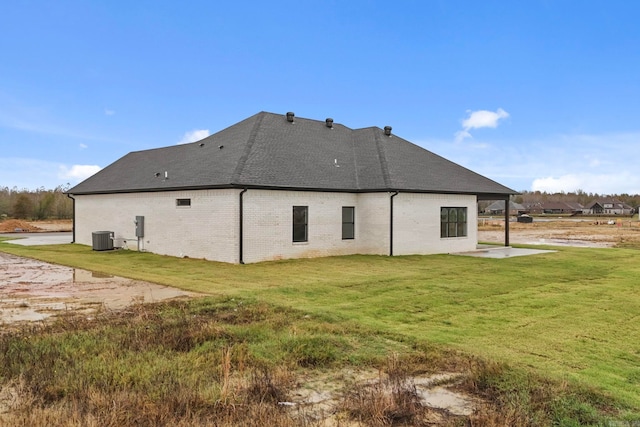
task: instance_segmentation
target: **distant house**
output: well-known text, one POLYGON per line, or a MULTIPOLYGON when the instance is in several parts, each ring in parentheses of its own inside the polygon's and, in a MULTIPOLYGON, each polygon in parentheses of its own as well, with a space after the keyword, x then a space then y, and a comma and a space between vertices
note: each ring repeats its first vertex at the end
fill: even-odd
POLYGON ((536 205, 531 209, 531 213, 544 214, 571 214, 569 215, 581 214, 583 210, 583 206, 579 203, 559 202, 544 202, 536 205))
POLYGON ((168 255, 238 263, 294 258, 355 254, 399 255, 444 253, 474 250, 477 244, 477 200, 507 200, 515 191, 413 144, 391 133, 391 127, 352 129, 328 119, 320 121, 294 117, 293 112, 284 115, 262 112, 197 142, 129 153, 68 191, 74 202, 74 242, 90 245, 97 231, 113 231, 113 245, 168 255))
POLYGON ((610 198, 595 200, 586 206, 585 212, 589 214, 595 214, 599 215, 603 214, 618 215, 629 215, 633 213, 633 208, 629 205, 616 199, 610 198))
MULTIPOLYGON (((495 215, 503 215, 505 212, 505 200, 497 200, 492 203, 484 209, 484 214, 495 215)), ((523 205, 516 203, 512 201, 509 201, 509 215, 517 215, 527 212, 523 205)))
POLYGON ((578 203, 556 202, 544 202, 540 207, 543 214, 561 214, 565 215, 568 214, 573 215, 582 213, 583 206, 578 203))
POLYGON ((581 214, 585 211, 584 210, 585 207, 581 204, 577 202, 566 202, 570 209, 572 214, 581 214))

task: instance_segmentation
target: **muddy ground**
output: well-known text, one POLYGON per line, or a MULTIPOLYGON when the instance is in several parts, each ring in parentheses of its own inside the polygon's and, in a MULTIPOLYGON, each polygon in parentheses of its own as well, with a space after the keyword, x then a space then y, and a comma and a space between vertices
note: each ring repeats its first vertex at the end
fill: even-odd
POLYGON ((185 298, 196 295, 185 291, 155 284, 51 264, 40 261, 24 258, 0 252, 0 325, 4 325, 27 321, 41 321, 58 314, 70 311, 90 313, 100 310, 116 310, 124 308, 133 303, 158 301, 174 298, 185 298))

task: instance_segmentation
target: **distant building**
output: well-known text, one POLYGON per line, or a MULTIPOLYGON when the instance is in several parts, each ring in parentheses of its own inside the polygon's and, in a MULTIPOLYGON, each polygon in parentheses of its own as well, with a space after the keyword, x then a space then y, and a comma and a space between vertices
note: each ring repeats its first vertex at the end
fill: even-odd
POLYGON ((580 203, 564 202, 542 202, 538 203, 534 203, 525 205, 528 212, 532 214, 567 214, 572 215, 579 214, 583 213, 583 207, 580 203))
POLYGON ((586 206, 585 213, 589 214, 620 215, 629 215, 633 213, 634 209, 629 205, 619 200, 611 198, 604 199, 596 200, 586 206))
MULTIPOLYGON (((484 209, 484 214, 495 215, 503 215, 505 212, 505 200, 499 200, 492 203, 484 209)), ((517 215, 527 212, 523 205, 510 201, 509 202, 509 215, 517 215)))

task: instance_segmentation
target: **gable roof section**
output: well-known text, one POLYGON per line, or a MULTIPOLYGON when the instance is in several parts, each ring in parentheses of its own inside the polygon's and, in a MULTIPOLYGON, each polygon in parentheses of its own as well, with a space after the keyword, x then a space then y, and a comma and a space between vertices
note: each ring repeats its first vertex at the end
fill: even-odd
POLYGON ((594 200, 586 206, 586 209, 591 209, 595 207, 595 206, 599 206, 603 209, 605 204, 612 204, 614 209, 631 209, 632 207, 626 203, 614 198, 606 198, 604 199, 594 200))
MULTIPOLYGON (((490 211, 504 211, 505 207, 505 200, 497 200, 485 208, 485 212, 490 211)), ((522 204, 516 203, 512 201, 509 201, 509 211, 517 210, 515 211, 521 211, 526 210, 522 204)))
POLYGON ((373 127, 354 130, 336 123, 329 129, 324 121, 296 118, 291 124, 284 115, 261 112, 198 142, 130 153, 69 190, 69 194, 89 194, 210 188, 260 188, 356 192, 389 191, 477 194, 488 196, 503 196, 517 193, 510 189, 394 135, 387 136, 381 128, 373 127))

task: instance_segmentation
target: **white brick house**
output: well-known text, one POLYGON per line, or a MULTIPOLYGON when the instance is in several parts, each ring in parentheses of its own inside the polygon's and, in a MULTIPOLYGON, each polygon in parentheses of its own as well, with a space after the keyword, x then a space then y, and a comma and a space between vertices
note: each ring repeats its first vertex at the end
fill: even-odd
POLYGON ((353 130, 328 120, 324 122, 262 112, 196 143, 130 153, 67 192, 74 200, 74 242, 91 245, 94 231, 113 231, 115 246, 174 256, 200 258, 231 263, 241 263, 294 258, 355 254, 403 255, 459 252, 473 250, 477 244, 477 199, 507 199, 514 191, 391 134, 391 129, 370 128, 353 130), (143 216, 144 226, 138 233, 134 219, 143 216))

